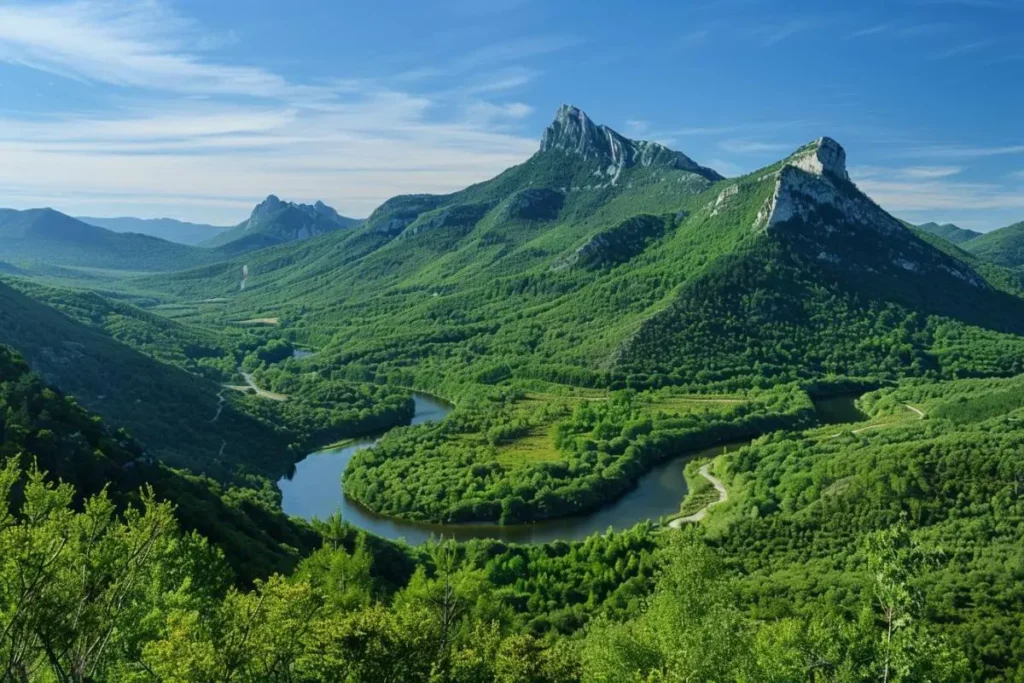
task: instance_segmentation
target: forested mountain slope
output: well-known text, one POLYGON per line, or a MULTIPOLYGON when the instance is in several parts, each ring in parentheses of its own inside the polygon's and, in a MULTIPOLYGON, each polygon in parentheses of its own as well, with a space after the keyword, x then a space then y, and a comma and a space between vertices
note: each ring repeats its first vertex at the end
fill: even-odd
POLYGON ((745 243, 681 289, 670 307, 649 319, 622 349, 618 362, 625 371, 683 378, 714 368, 720 379, 749 375, 756 380, 830 375, 891 376, 903 373, 1012 372, 1020 368, 1019 316, 1024 310, 1024 301, 993 286, 962 259, 933 247, 879 208, 847 179, 842 148, 825 138, 801 150, 775 172, 749 175, 723 193, 744 210, 743 221, 756 211, 753 221, 733 227, 746 232, 745 243), (969 348, 974 343, 989 347, 995 337, 1014 350, 1004 364, 993 363, 988 351, 969 348))
POLYGON ((536 377, 598 386, 674 384, 734 388, 833 375, 891 377, 908 374, 1010 373, 1022 366, 1020 286, 1007 271, 983 266, 954 248, 939 248, 879 208, 847 178, 844 149, 827 137, 811 143, 781 162, 731 181, 658 144, 629 141, 593 123, 576 108, 562 107, 533 158, 493 179, 447 196, 411 195, 388 200, 359 228, 255 253, 224 264, 132 283, 176 300, 228 299, 213 320, 274 316, 295 338, 320 347, 322 362, 367 368, 367 372, 433 387, 445 381, 498 381, 507 377, 536 377), (248 274, 244 291, 238 287, 244 268, 248 274))
POLYGON ((248 582, 274 571, 288 571, 296 564, 299 549, 308 549, 318 541, 312 530, 294 525, 251 492, 225 489, 209 480, 159 464, 125 429, 109 430, 98 416, 89 413, 76 402, 45 384, 11 348, 0 344, 0 460, 14 459, 25 469, 35 467, 73 486, 77 503, 104 490, 119 507, 139 501, 142 486, 152 486, 159 498, 172 501, 184 528, 198 530, 222 549, 240 581, 248 582))
POLYGON ((1017 268, 1024 265, 1024 221, 992 231, 974 239, 962 245, 965 250, 979 257, 1000 265, 1017 268))
MULTIPOLYGON (((286 470, 292 460, 287 439, 270 427, 222 402, 218 384, 159 361, 111 338, 106 330, 86 326, 0 282, 0 340, 21 352, 37 372, 88 408, 129 429, 140 440, 150 455, 169 463, 228 480, 242 472, 278 473, 286 470)), ((60 304, 59 290, 48 294, 60 304)))

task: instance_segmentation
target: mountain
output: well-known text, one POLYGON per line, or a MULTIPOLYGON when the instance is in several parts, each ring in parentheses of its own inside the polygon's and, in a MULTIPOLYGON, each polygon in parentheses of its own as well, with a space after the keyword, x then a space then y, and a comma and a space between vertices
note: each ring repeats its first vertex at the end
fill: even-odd
POLYGON ((943 238, 955 244, 961 245, 963 243, 976 238, 982 235, 982 233, 967 229, 960 228, 954 224, 949 223, 941 225, 933 222, 922 224, 915 227, 929 233, 943 238))
POLYGON ((979 257, 1002 266, 1016 268, 1024 265, 1024 221, 986 233, 961 245, 967 251, 979 257))
POLYGON ((563 105, 557 110, 555 119, 543 133, 540 152, 559 150, 588 161, 595 160, 604 168, 604 174, 615 185, 623 169, 636 166, 670 168, 692 172, 712 181, 724 178, 713 170, 700 166, 687 156, 655 142, 630 140, 604 125, 595 125, 583 111, 571 105, 563 105))
POLYGON ((120 330, 109 333, 132 335, 164 348, 179 340, 192 342, 197 355, 209 354, 202 336, 175 329, 177 324, 140 311, 134 316, 126 305, 108 304, 95 294, 81 296, 71 291, 63 298, 58 290, 43 290, 37 294, 81 317, 97 320, 88 326, 0 281, 0 338, 23 355, 36 373, 115 425, 127 427, 149 454, 172 465, 208 474, 220 480, 231 480, 241 472, 260 472, 275 477, 286 471, 292 460, 287 443, 273 428, 221 401, 222 386, 157 360, 109 336, 107 326, 115 322, 120 330))
POLYGON ((36 262, 50 266, 82 267, 131 271, 169 271, 187 268, 214 261, 224 257, 216 253, 140 234, 115 232, 86 223, 49 208, 20 211, 0 208, 0 259, 17 262, 36 262))
POLYGON ((595 126, 583 112, 566 104, 544 133, 541 148, 528 161, 486 181, 449 195, 402 195, 386 201, 359 227, 334 232, 303 242, 283 245, 222 263, 171 276, 140 280, 132 285, 191 298, 235 297, 243 267, 249 272, 244 299, 257 309, 262 303, 262 291, 270 294, 268 305, 277 306, 277 294, 300 292, 305 301, 337 301, 337 293, 365 276, 354 292, 370 292, 398 281, 423 267, 446 278, 465 268, 477 274, 520 272, 540 266, 566 248, 575 248, 598 226, 608 227, 643 212, 676 214, 686 199, 706 190, 722 176, 657 143, 630 141, 605 127, 595 126))
POLYGON ((133 233, 151 236, 171 242, 193 246, 216 237, 221 233, 231 228, 186 222, 168 218, 144 219, 129 217, 114 217, 110 218, 81 216, 76 218, 85 223, 120 233, 133 233))
POLYGON ((442 381, 434 368, 448 354, 463 354, 459 367, 445 366, 446 381, 468 382, 479 376, 560 376, 584 383, 763 384, 829 375, 894 376, 927 372, 984 371, 1013 367, 1014 358, 985 355, 980 339, 1015 344, 1024 311, 1012 283, 990 281, 956 253, 936 248, 880 208, 848 179, 844 149, 831 138, 817 139, 776 164, 732 181, 657 143, 631 141, 592 121, 575 107, 562 106, 544 133, 536 155, 494 178, 449 195, 408 195, 387 200, 362 226, 196 270, 140 280, 132 285, 166 293, 170 300, 228 297, 218 316, 238 320, 268 316, 293 320, 306 342, 323 348, 320 356, 385 372, 429 373, 431 383, 442 381), (245 291, 238 291, 243 265, 248 273, 245 291))
POLYGON ((302 241, 321 234, 352 228, 359 225, 362 221, 341 216, 332 208, 319 201, 311 205, 283 201, 274 195, 270 195, 254 208, 248 220, 203 242, 202 246, 219 248, 224 253, 237 254, 289 242, 302 241))

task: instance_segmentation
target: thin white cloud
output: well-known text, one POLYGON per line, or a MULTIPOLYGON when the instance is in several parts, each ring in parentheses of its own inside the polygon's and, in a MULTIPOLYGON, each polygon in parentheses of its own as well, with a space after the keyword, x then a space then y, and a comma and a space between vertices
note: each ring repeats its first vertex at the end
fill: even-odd
POLYGON ((940 166, 936 167, 913 167, 902 169, 902 173, 907 177, 913 179, 932 179, 949 177, 959 174, 963 171, 963 167, 949 166, 940 166))
POLYGON ((711 28, 704 28, 687 32, 678 39, 677 43, 680 47, 687 48, 693 48, 701 46, 707 43, 711 34, 711 28))
POLYGON ((845 37, 847 40, 882 34, 890 33, 897 27, 891 22, 887 22, 871 26, 854 32, 849 34, 845 37))
POLYGON ((1015 188, 993 183, 977 183, 940 181, 915 181, 880 177, 866 178, 853 176, 859 188, 888 210, 894 212, 955 210, 966 211, 1024 210, 1024 195, 1015 188))
POLYGON ((792 37, 811 29, 818 25, 818 22, 810 19, 793 19, 778 25, 761 28, 756 30, 754 34, 761 37, 765 46, 772 46, 785 41, 792 37))
POLYGON ((93 0, 81 0, 70 3, 17 6, 0 4, 0 61, 26 66, 75 79, 148 89, 156 89, 194 94, 237 95, 264 97, 324 97, 327 93, 324 88, 313 86, 293 86, 281 77, 261 68, 223 64, 203 60, 188 51, 190 42, 196 42, 191 24, 178 18, 157 3, 118 4, 93 0))
POLYGON ((542 35, 497 42, 475 49, 455 60, 452 66, 459 70, 476 69, 497 64, 519 61, 545 55, 578 46, 583 42, 580 38, 570 35, 542 35))
POLYGON ((911 148, 901 152, 901 156, 912 158, 961 159, 1016 155, 1024 154, 1024 145, 1013 144, 1001 146, 976 146, 942 145, 911 148))
POLYGON ((473 103, 465 108, 465 119, 478 124, 484 124, 497 123, 520 120, 528 116, 533 112, 533 108, 525 103, 517 102, 502 104, 496 104, 482 101, 473 103))
POLYGON ((720 143, 720 147, 729 153, 743 155, 761 155, 771 153, 777 153, 789 151, 796 149, 796 146, 791 144, 736 139, 725 140, 720 143))
POLYGON ((104 92, 116 93, 116 108, 71 109, 46 116, 0 113, 0 193, 22 206, 46 204, 74 213, 94 213, 106 205, 106 213, 126 213, 152 207, 151 215, 167 215, 226 224, 241 220, 251 203, 270 192, 305 201, 321 199, 350 215, 365 215, 387 198, 404 192, 449 192, 487 178, 525 159, 537 149, 537 135, 518 132, 532 108, 522 101, 493 102, 487 99, 525 84, 537 74, 511 61, 566 48, 574 39, 550 36, 499 43, 457 60, 463 86, 416 95, 397 86, 420 85, 451 70, 424 68, 377 82, 345 77, 312 84, 295 83, 259 67, 221 63, 210 53, 219 43, 154 0, 128 5, 86 0, 70 3, 15 6, 0 5, 0 61, 109 86, 104 92))
POLYGON ((985 49, 992 45, 994 41, 987 39, 958 44, 952 47, 931 57, 936 60, 946 59, 962 55, 972 54, 985 49))
POLYGON ((630 137, 637 138, 646 134, 650 129, 650 122, 645 120, 631 119, 625 121, 625 134, 630 137))

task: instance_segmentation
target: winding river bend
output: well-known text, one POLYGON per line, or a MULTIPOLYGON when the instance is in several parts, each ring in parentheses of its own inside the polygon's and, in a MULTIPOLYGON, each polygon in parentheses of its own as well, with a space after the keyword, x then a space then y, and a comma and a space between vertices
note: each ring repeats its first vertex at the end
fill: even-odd
MULTIPOLYGON (((436 524, 405 521, 378 515, 348 499, 342 494, 341 481, 346 467, 355 453, 376 443, 376 437, 356 441, 342 448, 315 452, 296 464, 293 475, 277 482, 282 494, 282 505, 285 513, 307 519, 327 517, 338 511, 344 520, 373 534, 395 540, 402 538, 412 544, 420 544, 433 537, 444 536, 462 541, 477 538, 493 538, 516 543, 540 543, 579 540, 611 528, 618 530, 627 529, 644 520, 657 521, 660 517, 678 512, 680 504, 687 491, 683 470, 684 462, 691 457, 721 453, 723 446, 698 453, 687 453, 661 464, 643 477, 636 488, 619 499, 588 514, 532 524, 505 526, 493 524, 436 524)), ((451 407, 431 396, 414 394, 416 408, 412 424, 439 420, 451 411, 451 407)))

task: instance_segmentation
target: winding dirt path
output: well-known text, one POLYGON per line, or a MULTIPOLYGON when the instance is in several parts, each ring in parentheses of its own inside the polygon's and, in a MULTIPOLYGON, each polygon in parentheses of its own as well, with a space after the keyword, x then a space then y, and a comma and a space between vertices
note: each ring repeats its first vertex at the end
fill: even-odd
POLYGON ((213 423, 217 422, 223 410, 224 406, 226 402, 225 394, 226 388, 217 393, 218 399, 218 403, 216 412, 213 418, 208 422, 213 423))
MULTIPOLYGON (((706 517, 710 508, 728 500, 728 492, 721 481, 709 472, 711 463, 706 463, 699 470, 699 474, 711 483, 719 494, 718 500, 711 502, 697 512, 687 516, 677 518, 667 523, 670 528, 678 529, 689 523, 698 523, 706 517)), ((871 430, 886 427, 899 422, 874 425, 869 425, 852 431, 853 435, 871 430)), ((905 402, 904 407, 916 414, 918 420, 924 420, 926 415, 922 410, 905 402)), ((841 432, 824 437, 827 439, 839 437, 844 432, 841 432)))
POLYGON ((287 395, 271 392, 263 389, 256 385, 252 374, 242 371, 241 374, 245 380, 248 388, 252 388, 258 396, 275 401, 284 401, 288 399, 287 395))
POLYGON ((925 419, 925 413, 918 408, 904 402, 904 406, 918 415, 918 419, 925 419))
MULTIPOLYGON (((872 424, 849 431, 853 434, 859 434, 900 424, 907 420, 900 420, 900 421, 877 424, 872 424)), ((927 416, 922 410, 904 402, 903 406, 914 413, 918 420, 922 420, 927 416)), ((844 432, 838 432, 824 437, 824 440, 832 439, 840 437, 844 432)))
POLYGON ((703 508, 696 512, 690 515, 672 520, 668 525, 670 528, 679 529, 685 524, 690 523, 697 523, 704 519, 707 514, 710 507, 725 502, 728 498, 728 493, 722 482, 717 478, 710 474, 710 462, 699 468, 699 474, 709 481, 719 494, 718 500, 711 502, 703 508))
POLYGON ((280 402, 288 400, 288 395, 272 392, 261 388, 255 382, 252 374, 243 371, 239 367, 239 371, 247 384, 241 385, 235 385, 227 384, 223 385, 224 389, 245 392, 251 390, 257 395, 266 399, 280 402))

